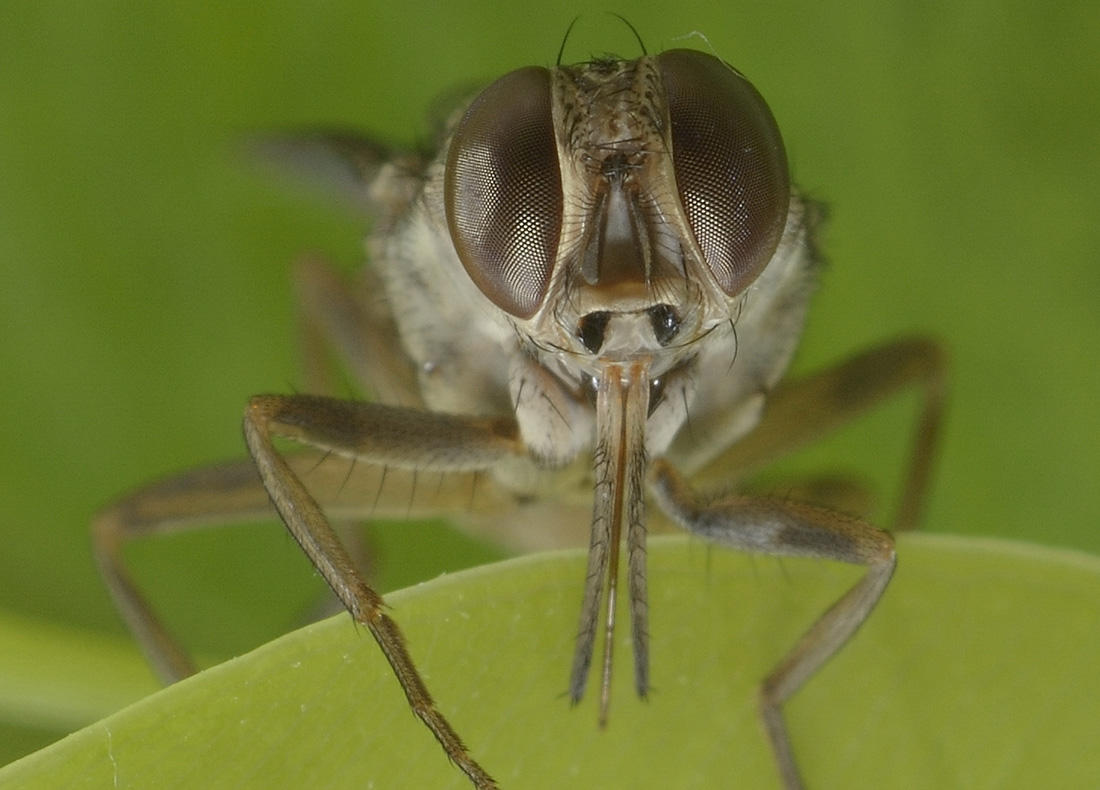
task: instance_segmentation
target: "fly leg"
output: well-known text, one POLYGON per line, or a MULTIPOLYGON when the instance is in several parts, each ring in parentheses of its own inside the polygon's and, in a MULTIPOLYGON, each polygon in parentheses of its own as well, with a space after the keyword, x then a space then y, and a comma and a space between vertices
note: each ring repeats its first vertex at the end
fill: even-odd
MULTIPOLYGON (((335 395, 330 356, 348 371, 358 385, 381 401, 406 406, 422 406, 415 368, 404 352, 378 269, 368 265, 349 278, 319 255, 305 255, 297 263, 294 276, 307 391, 335 395)), ((418 155, 397 150, 368 138, 346 133, 322 131, 261 136, 250 141, 246 151, 255 162, 276 174, 315 188, 345 207, 373 220, 374 232, 368 236, 368 259, 381 260, 384 256, 378 241, 392 232, 392 225, 407 213, 422 185, 421 174, 427 163, 418 155)))
POLYGON ((470 754, 456 732, 436 706, 410 656, 399 628, 384 610, 382 597, 363 580, 352 560, 342 546, 320 506, 272 442, 275 435, 371 464, 420 471, 468 471, 488 468, 523 452, 512 420, 466 417, 314 396, 254 396, 245 412, 244 429, 246 441, 268 494, 285 525, 356 622, 365 626, 376 640, 399 681, 414 712, 433 733, 449 757, 480 790, 498 787, 470 754))
POLYGON ((405 353, 379 276, 373 267, 363 268, 350 279, 322 257, 307 254, 296 263, 294 274, 301 337, 305 390, 312 393, 337 395, 330 358, 351 375, 357 385, 380 402, 406 406, 423 406, 414 366, 405 353))
MULTIPOLYGON (((274 512, 254 466, 249 460, 206 467, 150 484, 105 508, 94 516, 91 527, 93 553, 102 576, 116 606, 156 674, 163 683, 171 683, 195 673, 197 668, 189 655, 167 629, 130 574, 123 557, 123 545, 136 538, 160 534, 167 534, 221 524, 273 519, 274 512)), ((317 459, 312 457, 308 462, 316 465, 317 459)))
POLYGON ((651 476, 655 496, 662 509, 685 529, 716 544, 758 554, 828 559, 867 566, 867 573, 811 626, 785 658, 775 667, 761 685, 759 699, 761 715, 786 790, 798 790, 803 787, 782 711, 783 704, 851 638, 878 602, 890 579, 896 564, 894 542, 890 534, 860 520, 825 509, 787 500, 733 496, 711 500, 698 496, 669 463, 659 459, 653 466, 651 476))
POLYGON ((909 529, 918 524, 928 489, 947 396, 947 362, 939 345, 925 338, 903 338, 864 351, 832 368, 780 384, 767 398, 759 423, 748 435, 689 470, 690 487, 667 462, 657 461, 651 476, 659 503, 673 519, 690 531, 727 546, 757 553, 825 558, 869 566, 866 575, 813 625, 763 683, 760 694, 761 714, 787 790, 802 787, 781 707, 853 634, 879 600, 897 564, 890 534, 862 521, 826 508, 786 500, 744 497, 704 498, 695 492, 734 484, 753 472, 857 418, 881 402, 905 390, 917 389, 922 397, 892 528, 909 529))
POLYGON ((892 531, 911 529, 919 523, 930 482, 947 396, 947 362, 940 345, 926 338, 913 337, 896 340, 864 351, 833 367, 799 379, 782 382, 768 397, 758 425, 747 435, 711 459, 698 471, 686 470, 693 486, 702 489, 718 486, 727 487, 755 471, 863 415, 878 404, 906 390, 918 389, 922 399, 910 446, 909 458, 892 523, 892 531))
POLYGON ((511 421, 439 415, 404 408, 340 401, 312 396, 262 396, 252 400, 246 416, 246 435, 255 460, 211 466, 153 484, 104 509, 92 522, 93 544, 98 564, 117 605, 160 677, 168 683, 196 672, 193 661, 160 620, 135 583, 124 562, 122 547, 134 538, 274 517, 276 509, 346 607, 375 635, 417 715, 423 719, 451 757, 481 790, 497 787, 472 758, 434 704, 408 654, 396 624, 382 611, 381 597, 366 584, 325 518, 428 517, 457 512, 483 514, 509 508, 513 501, 478 473, 520 450, 511 421), (319 450, 283 456, 275 451, 271 436, 283 436, 317 446, 319 450), (417 474, 428 469, 445 473, 426 496, 417 492, 417 474), (354 457, 355 463, 343 464, 324 459, 334 454, 354 457))
MULTIPOLYGON (((293 270, 303 376, 303 392, 346 397, 343 375, 350 376, 349 384, 358 392, 382 403, 423 408, 415 367, 405 352, 379 275, 373 266, 360 267, 353 275, 346 274, 320 255, 308 254, 300 257, 293 270)), ((337 524, 343 542, 360 569, 369 574, 373 552, 369 547, 371 535, 368 524, 345 521, 337 524)), ((318 613, 334 614, 338 603, 328 596, 318 609, 318 613)))
MULTIPOLYGON (((167 685, 197 672, 191 656, 168 629, 139 588, 124 561, 123 548, 131 541, 196 529, 224 528, 235 524, 278 519, 253 460, 244 460, 208 466, 149 484, 103 509, 94 517, 91 530, 94 556, 113 600, 158 677, 167 685)), ((431 518, 453 513, 487 514, 511 508, 511 499, 494 486, 492 480, 475 472, 447 473, 431 486, 417 486, 416 471, 342 461, 319 451, 290 454, 284 460, 296 477, 307 482, 310 493, 330 518, 346 522, 376 518, 431 518)))
MULTIPOLYGON (((161 681, 168 684, 195 673, 196 668, 190 656, 165 627, 130 575, 122 556, 122 546, 135 539, 187 530, 274 519, 276 515, 252 459, 204 467, 147 485, 103 509, 92 522, 93 549, 100 571, 116 605, 161 681)), ((409 406, 420 405, 414 369, 400 345, 378 276, 368 267, 352 282, 319 256, 304 256, 294 269, 306 381, 309 387, 333 392, 330 359, 351 374, 357 385, 386 401, 409 406)), ((377 517, 437 516, 458 510, 466 512, 493 508, 487 503, 494 495, 490 481, 475 487, 471 474, 450 475, 437 488, 430 507, 423 511, 424 496, 412 501, 414 483, 408 472, 364 465, 325 463, 326 453, 304 453, 287 459, 297 477, 307 480, 312 494, 323 503, 330 518, 345 523, 377 517), (477 490, 477 504, 471 503, 470 492, 477 490)), ((369 175, 371 155, 361 142, 352 152, 350 141, 343 152, 346 159, 360 164, 352 172, 369 175)), ((367 567, 367 553, 358 534, 352 534, 354 555, 360 568, 367 567)), ((291 141, 284 141, 281 148, 267 153, 287 157, 291 141)), ((332 148, 326 140, 313 140, 310 146, 332 148)))

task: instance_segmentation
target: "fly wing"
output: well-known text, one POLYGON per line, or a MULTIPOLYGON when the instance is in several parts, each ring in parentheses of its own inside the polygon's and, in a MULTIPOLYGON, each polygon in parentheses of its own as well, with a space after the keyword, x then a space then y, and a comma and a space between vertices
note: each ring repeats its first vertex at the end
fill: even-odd
POLYGON ((407 203, 418 183, 417 178, 425 163, 420 156, 398 150, 356 132, 321 129, 256 136, 246 140, 243 147, 246 158, 283 180, 302 185, 320 197, 329 199, 356 212, 370 216, 385 216, 394 212, 395 207, 407 203), (380 181, 384 166, 391 163, 398 166, 398 172, 380 181), (408 179, 392 177, 406 175, 408 179))

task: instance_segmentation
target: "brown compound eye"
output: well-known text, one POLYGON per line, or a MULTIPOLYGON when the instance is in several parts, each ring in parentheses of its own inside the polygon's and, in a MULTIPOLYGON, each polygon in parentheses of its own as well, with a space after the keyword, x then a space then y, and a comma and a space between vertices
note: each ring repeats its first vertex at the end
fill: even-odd
POLYGON ((790 199, 790 181, 783 143, 775 120, 762 97, 746 79, 720 60, 705 53, 689 50, 672 50, 657 56, 667 97, 672 143, 672 155, 680 199, 689 223, 709 269, 724 292, 732 297, 748 286, 774 255, 784 230, 790 199))
POLYGON ((546 296, 559 242, 563 205, 561 180, 552 117, 550 72, 544 68, 528 67, 509 73, 489 86, 474 100, 456 128, 449 148, 445 176, 445 207, 450 233, 459 257, 472 281, 497 307, 518 318, 529 318, 538 310, 546 296))

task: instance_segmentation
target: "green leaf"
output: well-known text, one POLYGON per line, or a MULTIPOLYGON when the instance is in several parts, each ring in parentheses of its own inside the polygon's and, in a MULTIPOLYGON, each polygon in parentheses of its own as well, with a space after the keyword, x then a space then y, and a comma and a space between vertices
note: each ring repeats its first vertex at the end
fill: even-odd
POLYGON ((104 716, 154 691, 157 683, 133 644, 100 633, 70 628, 0 613, 0 722, 49 729, 72 730, 104 716))
MULTIPOLYGON (((717 786, 769 787, 778 784, 754 707, 754 685, 803 628, 858 576, 858 569, 824 562, 749 558, 679 537, 654 541, 651 552, 653 694, 643 703, 632 696, 627 633, 620 633, 610 724, 598 729, 593 690, 577 710, 563 698, 584 564, 578 552, 533 556, 447 576, 388 597, 439 705, 484 764, 506 788, 617 787, 706 788, 717 786)), ((1100 562, 1090 557, 1011 543, 908 534, 899 541, 900 570, 866 628, 788 706, 789 722, 803 771, 811 787, 1081 787, 1100 777, 1093 727, 1100 697, 1095 657, 1100 651, 1100 562)), ((469 786, 409 711, 393 676, 369 636, 342 616, 305 628, 148 698, 0 771, 0 788, 371 788, 464 788, 469 786)))

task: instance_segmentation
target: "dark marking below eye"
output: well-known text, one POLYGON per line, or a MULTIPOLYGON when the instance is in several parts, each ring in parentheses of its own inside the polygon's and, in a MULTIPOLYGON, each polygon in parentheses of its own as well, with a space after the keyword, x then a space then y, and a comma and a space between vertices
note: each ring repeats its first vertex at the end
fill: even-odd
POLYGON ((680 317, 672 306, 665 304, 659 304, 647 310, 655 338, 662 347, 666 346, 675 338, 679 331, 681 322, 680 317))
POLYGON ((577 331, 577 336, 585 348, 592 353, 597 353, 603 347, 605 332, 611 316, 609 311, 597 311, 583 316, 580 320, 577 331))

